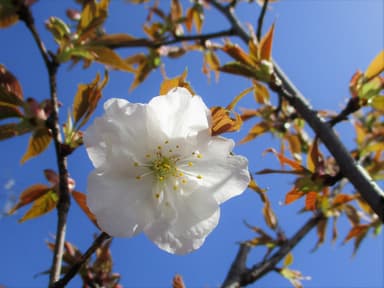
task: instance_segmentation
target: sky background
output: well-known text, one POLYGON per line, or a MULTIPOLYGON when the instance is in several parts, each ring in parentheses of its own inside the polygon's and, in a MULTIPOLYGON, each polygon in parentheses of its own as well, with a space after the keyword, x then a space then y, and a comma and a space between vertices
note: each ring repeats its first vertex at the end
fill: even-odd
MULTIPOLYGON (((358 69, 364 70, 377 53, 383 48, 384 5, 382 0, 308 0, 294 1, 286 0, 273 4, 267 15, 264 32, 274 20, 276 25, 273 49, 273 56, 316 109, 326 109, 340 111, 348 98, 348 83, 353 73, 358 69)), ((265 227, 261 211, 262 206, 258 196, 249 190, 242 195, 222 205, 220 222, 199 251, 183 256, 170 255, 159 249, 143 235, 130 239, 115 239, 112 245, 115 271, 122 274, 121 284, 127 287, 169 287, 173 276, 178 272, 182 275, 188 287, 216 287, 221 284, 237 251, 236 242, 251 239, 255 235, 243 225, 243 220, 257 226, 265 227)), ((383 235, 375 238, 370 235, 362 244, 356 256, 352 257, 352 243, 342 246, 342 240, 350 228, 346 219, 339 219, 340 239, 332 246, 329 233, 325 244, 314 253, 309 253, 318 239, 314 230, 293 250, 294 262, 291 267, 311 276, 312 280, 303 282, 305 287, 328 287, 375 288, 384 287, 383 235)), ((52 255, 45 243, 56 231, 56 212, 19 225, 17 221, 27 209, 22 209, 17 215, 0 219, 0 285, 7 287, 46 287, 48 277, 34 275, 49 268, 52 255)), ((0 30, 0 60, 21 82, 25 96, 42 100, 49 97, 47 74, 41 58, 31 36, 21 22, 9 28, 0 30)), ((46 183, 42 169, 57 169, 52 145, 39 157, 21 165, 20 160, 26 148, 28 137, 24 136, 1 142, 0 183, 0 208, 4 209, 22 191, 34 183, 46 183)), ((209 81, 201 72, 202 54, 193 53, 176 61, 164 60, 168 77, 177 76, 188 66, 188 79, 197 93, 203 97, 208 106, 219 105, 225 106, 241 91, 250 86, 250 81, 221 74, 219 82, 209 81)), ((258 184, 269 189, 269 196, 287 235, 292 235, 309 217, 296 214, 302 206, 303 201, 287 206, 280 206, 285 194, 291 187, 293 179, 287 175, 255 176, 258 184)), ((158 94, 162 78, 159 71, 153 72, 144 83, 131 93, 127 91, 133 80, 132 74, 110 71, 110 80, 104 91, 104 100, 114 97, 126 98, 133 102, 146 102, 158 94)), ((133 35, 144 36, 140 26, 146 17, 146 12, 142 6, 135 6, 121 0, 111 0, 110 16, 105 25, 107 33, 125 32, 133 35)), ((69 65, 62 65, 58 75, 58 94, 63 106, 60 116, 63 123, 79 83, 89 83, 97 72, 103 72, 103 67, 97 64, 86 70, 78 66, 69 71, 69 65)), ((54 15, 66 20, 65 9, 76 6, 73 1, 50 0, 37 2, 32 9, 35 16, 36 25, 48 49, 55 51, 56 47, 44 25, 44 21, 54 15)), ((277 168, 279 164, 272 156, 262 156, 262 152, 269 147, 277 147, 278 141, 267 135, 247 144, 236 147, 236 152, 249 158, 251 174, 266 167, 277 168)), ((97 230, 73 202, 69 215, 67 239, 83 251, 90 245, 97 230)), ((77 182, 76 190, 86 192, 86 177, 93 168, 83 149, 79 148, 69 159, 69 172, 77 182)), ((228 22, 212 8, 206 12, 205 32, 212 32, 228 28, 228 22)), ((244 23, 255 25, 260 9, 256 4, 242 3, 238 8, 237 13, 244 23)), ((249 287, 290 287, 289 282, 275 273, 271 273, 249 287)), ((347 147, 353 147, 354 132, 349 122, 336 126, 347 147)), ((249 264, 258 263, 266 251, 256 247, 249 256, 249 264)), ((247 95, 238 107, 253 107, 255 103, 251 95, 247 95)), ((236 140, 241 139, 254 122, 250 122, 241 132, 228 135, 236 140)), ((132 54, 134 50, 120 50, 121 55, 126 56, 132 54)), ((80 287, 80 282, 78 278, 67 287, 80 287)), ((169 1, 161 0, 161 4, 166 6, 169 1)), ((95 115, 102 115, 100 108, 95 115)))

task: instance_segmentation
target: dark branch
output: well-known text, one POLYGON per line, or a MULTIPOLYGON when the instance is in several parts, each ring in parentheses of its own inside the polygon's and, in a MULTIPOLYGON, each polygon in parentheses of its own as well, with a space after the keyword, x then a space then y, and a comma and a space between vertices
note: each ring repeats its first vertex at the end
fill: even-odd
MULTIPOLYGON (((112 49, 122 48, 145 47, 157 48, 161 46, 169 45, 188 41, 192 41, 196 40, 200 42, 205 42, 206 40, 223 37, 236 35, 236 32, 232 29, 229 29, 221 31, 212 33, 194 35, 178 36, 174 36, 174 38, 169 40, 159 41, 155 41, 145 38, 140 38, 132 40, 129 40, 125 42, 120 42, 117 44, 107 44, 106 46, 112 49)), ((94 42, 97 43, 97 41, 94 42)))
POLYGON ((270 257, 260 263, 256 264, 250 269, 246 268, 247 257, 251 248, 245 244, 241 245, 225 281, 221 287, 224 288, 241 287, 252 283, 262 277, 269 272, 274 270, 276 265, 315 227, 324 217, 320 214, 318 214, 311 218, 288 240, 281 246, 279 250, 270 257))
POLYGON ((258 40, 262 39, 261 38, 262 32, 262 30, 264 18, 266 14, 267 9, 269 0, 264 0, 263 6, 258 19, 257 33, 256 35, 258 40))
POLYGON ((53 284, 52 288, 64 288, 78 272, 81 268, 92 255, 106 240, 111 239, 111 236, 104 232, 102 232, 94 241, 90 247, 88 249, 81 257, 78 262, 73 265, 68 272, 64 275, 62 279, 53 284))
POLYGON ((34 19, 28 6, 22 3, 19 7, 19 17, 24 22, 31 33, 38 47, 43 59, 48 72, 49 85, 50 89, 50 97, 54 108, 47 122, 48 128, 50 128, 55 147, 57 161, 59 174, 59 198, 57 206, 58 216, 56 238, 53 256, 53 259, 50 276, 50 286, 59 279, 61 270, 66 230, 67 216, 70 204, 70 200, 68 184, 68 180, 67 161, 61 150, 61 139, 59 123, 59 109, 57 93, 57 85, 56 80, 57 70, 59 65, 46 49, 44 44, 40 37, 34 24, 34 19))

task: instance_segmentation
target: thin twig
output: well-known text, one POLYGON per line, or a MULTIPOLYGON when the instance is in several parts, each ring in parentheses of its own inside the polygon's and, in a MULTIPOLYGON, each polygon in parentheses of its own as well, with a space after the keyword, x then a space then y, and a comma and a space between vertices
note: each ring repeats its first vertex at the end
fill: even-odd
POLYGON ((78 272, 81 268, 92 255, 106 240, 111 239, 111 236, 104 232, 102 232, 94 241, 90 247, 88 249, 81 257, 78 262, 75 263, 70 269, 63 277, 63 278, 53 284, 52 288, 64 288, 69 282, 78 272))
POLYGON ((64 248, 66 229, 67 216, 70 204, 70 200, 68 184, 68 175, 66 158, 61 151, 61 139, 59 123, 59 109, 57 93, 57 86, 56 77, 59 64, 55 60, 49 53, 40 37, 34 24, 34 19, 28 6, 24 4, 20 4, 19 15, 20 19, 24 22, 31 33, 38 47, 43 59, 48 72, 50 92, 50 97, 54 108, 47 122, 47 126, 50 128, 55 147, 57 161, 59 174, 59 198, 57 206, 58 217, 56 237, 49 283, 51 285, 59 279, 61 271, 62 259, 64 248))
MULTIPOLYGON (((198 41, 203 42, 207 40, 217 38, 229 36, 233 36, 237 33, 232 29, 225 30, 212 33, 192 35, 177 36, 172 39, 163 41, 157 41, 151 40, 147 38, 139 38, 131 40, 125 41, 121 41, 118 43, 109 44, 105 44, 107 48, 115 49, 122 48, 145 47, 157 48, 163 46, 174 44, 182 42, 198 40, 198 41)), ((97 39, 96 41, 93 43, 97 43, 97 39)))
POLYGON ((269 0, 264 0, 264 1, 261 12, 260 13, 258 20, 257 30, 257 34, 256 35, 258 40, 262 39, 261 38, 262 33, 263 23, 266 13, 268 5, 269 0))
POLYGON ((256 264, 250 269, 246 268, 247 257, 251 248, 245 244, 241 245, 234 262, 231 267, 226 279, 221 287, 224 288, 231 288, 244 286, 254 282, 269 272, 274 270, 275 266, 314 228, 325 217, 321 214, 317 214, 311 218, 289 239, 270 257, 260 263, 256 264))

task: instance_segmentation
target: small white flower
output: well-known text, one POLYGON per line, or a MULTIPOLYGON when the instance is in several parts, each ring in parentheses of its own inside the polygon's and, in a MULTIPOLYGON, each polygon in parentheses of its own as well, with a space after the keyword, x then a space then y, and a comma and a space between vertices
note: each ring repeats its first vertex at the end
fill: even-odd
POLYGON ((250 178, 247 166, 247 161, 244 157, 232 155, 234 141, 221 137, 212 137, 210 133, 210 111, 199 96, 192 96, 185 88, 175 88, 166 95, 155 97, 147 104, 135 104, 123 99, 110 99, 104 104, 105 115, 96 119, 83 135, 88 154, 95 167, 88 180, 88 206, 96 216, 99 226, 111 236, 129 237, 144 232, 156 245, 170 253, 182 254, 190 252, 200 247, 209 233, 216 227, 220 214, 219 205, 229 199, 242 193, 248 185, 250 178))

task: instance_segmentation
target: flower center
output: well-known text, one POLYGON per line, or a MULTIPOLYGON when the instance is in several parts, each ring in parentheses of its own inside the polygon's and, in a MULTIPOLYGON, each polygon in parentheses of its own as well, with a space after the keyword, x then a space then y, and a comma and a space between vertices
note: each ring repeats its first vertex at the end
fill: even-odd
POLYGON ((175 160, 173 157, 167 157, 163 156, 160 152, 159 154, 158 152, 157 159, 154 160, 149 168, 150 168, 159 181, 162 181, 171 175, 175 175, 177 171, 175 160))

